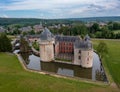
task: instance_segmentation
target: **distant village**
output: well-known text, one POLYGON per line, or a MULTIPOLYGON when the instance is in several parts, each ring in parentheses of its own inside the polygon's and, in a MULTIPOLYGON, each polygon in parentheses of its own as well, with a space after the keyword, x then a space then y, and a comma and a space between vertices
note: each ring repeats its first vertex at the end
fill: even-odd
POLYGON ((47 22, 42 22, 44 23, 40 22, 39 24, 14 24, 2 26, 0 26, 0 32, 4 32, 8 35, 21 35, 19 34, 26 35, 37 35, 41 33, 45 27, 46 27, 51 30, 51 32, 55 35, 67 35, 74 36, 81 35, 81 37, 84 37, 87 33, 92 38, 97 38, 114 39, 120 39, 120 23, 118 22, 104 22, 100 21, 98 22, 80 22, 76 23, 78 22, 66 23, 55 23, 57 24, 53 23, 53 24, 51 23, 47 24, 47 22))
MULTIPOLYGON (((43 31, 44 28, 41 22, 39 23, 41 24, 32 25, 34 26, 29 26, 19 27, 15 25, 8 25, 7 29, 6 27, 0 26, 0 32, 7 32, 5 33, 14 32, 12 31, 17 30, 21 32, 22 33, 27 32, 25 33, 32 31, 32 30, 36 33, 38 33, 42 31, 43 31)), ((50 26, 47 27, 50 29, 55 29, 53 28, 60 29, 62 27, 71 27, 71 25, 69 24, 56 24, 58 25, 54 24, 50 26)), ((104 22, 100 22, 99 25, 101 27, 105 26, 106 25, 108 24, 104 22)), ((86 27, 91 27, 94 23, 95 22, 91 23, 86 23, 86 25, 85 23, 86 27)))

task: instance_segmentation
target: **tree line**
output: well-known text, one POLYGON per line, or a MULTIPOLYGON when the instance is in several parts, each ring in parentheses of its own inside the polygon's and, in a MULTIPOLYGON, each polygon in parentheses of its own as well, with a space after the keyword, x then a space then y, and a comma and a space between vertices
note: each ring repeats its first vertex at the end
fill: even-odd
POLYGON ((93 38, 100 38, 115 39, 119 39, 120 37, 120 32, 116 33, 113 32, 116 30, 120 30, 120 23, 114 22, 115 23, 111 23, 113 22, 109 23, 101 27, 98 23, 94 23, 93 25, 88 27, 83 23, 75 25, 73 25, 65 27, 61 27, 60 29, 56 28, 51 29, 52 33, 55 34, 71 35, 75 35, 73 36, 79 35, 83 36, 87 34, 88 34, 93 38), (112 26, 112 27, 109 26, 113 25, 112 26))
MULTIPOLYGON (((116 30, 120 30, 120 22, 109 22, 105 24, 107 25, 103 25, 101 26, 99 22, 94 23, 90 26, 88 26, 84 23, 83 22, 79 23, 81 22, 77 22, 75 23, 69 24, 65 26, 60 26, 62 27, 58 28, 53 27, 55 28, 50 28, 50 30, 53 34, 58 35, 56 34, 62 35, 60 34, 67 35, 72 35, 74 36, 79 35, 83 36, 87 34, 91 35, 90 36, 90 37, 95 38, 100 38, 115 39, 119 39, 120 37, 120 32, 116 33, 115 32, 116 30)), ((6 32, 8 33, 6 34, 12 35, 16 35, 20 34, 27 35, 27 34, 29 35, 40 34, 40 32, 36 33, 35 32, 33 28, 33 26, 31 26, 32 28, 32 30, 28 32, 21 32, 19 29, 21 26, 17 24, 15 25, 14 25, 13 29, 15 29, 11 32, 6 32)), ((7 29, 9 31, 10 29, 8 26, 7 29)), ((46 25, 48 28, 50 27, 46 25)))

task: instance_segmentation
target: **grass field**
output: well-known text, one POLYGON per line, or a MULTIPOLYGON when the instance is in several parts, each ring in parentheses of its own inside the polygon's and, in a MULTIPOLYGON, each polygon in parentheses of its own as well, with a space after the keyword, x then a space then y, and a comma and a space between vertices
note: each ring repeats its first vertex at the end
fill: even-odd
MULTIPOLYGON (((112 76, 112 77, 119 87, 120 87, 120 40, 105 40, 103 41, 107 44, 109 52, 109 53, 105 58, 103 61, 103 63, 105 66, 106 67, 107 67, 109 71, 112 76)), ((101 40, 92 40, 94 41, 94 45, 96 46, 100 41, 101 40)))
POLYGON ((120 33, 120 30, 116 30, 112 32, 116 33, 114 34, 120 33))
POLYGON ((7 35, 8 38, 12 40, 13 40, 17 37, 11 35, 7 35))
MULTIPOLYGON (((16 56, 11 54, 5 53, 0 53, 0 92, 120 92, 120 91, 117 87, 113 85, 114 86, 108 85, 100 85, 89 83, 87 83, 83 81, 74 80, 59 78, 53 77, 48 75, 44 75, 36 73, 29 72, 24 70, 18 60, 16 56)), ((120 50, 119 52, 120 46, 120 41, 113 41, 109 40, 108 42, 106 39, 105 43, 106 42, 109 48, 109 56, 105 58, 104 62, 103 60, 105 66, 110 72, 110 73, 115 81, 119 86, 120 83, 120 72, 119 74, 120 68, 120 50)), ((99 40, 94 40, 94 44, 95 46, 98 44, 99 40)))

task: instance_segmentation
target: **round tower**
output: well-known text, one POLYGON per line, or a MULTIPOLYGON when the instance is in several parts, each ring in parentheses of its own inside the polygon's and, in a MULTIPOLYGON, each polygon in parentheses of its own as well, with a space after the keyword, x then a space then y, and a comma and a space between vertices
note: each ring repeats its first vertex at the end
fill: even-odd
POLYGON ((81 53, 81 66, 87 68, 91 68, 93 65, 93 50, 92 49, 90 50, 82 50, 81 53))
POLYGON ((41 61, 48 62, 55 60, 54 59, 54 45, 53 47, 54 41, 54 37, 52 33, 46 28, 44 30, 40 35, 40 44, 39 42, 40 48, 40 57, 41 61))
POLYGON ((93 49, 91 41, 90 42, 90 38, 87 34, 84 39, 84 46, 82 50, 81 51, 81 66, 87 68, 91 68, 93 65, 93 49))
POLYGON ((78 65, 82 65, 80 66, 87 68, 91 68, 93 64, 93 51, 92 44, 90 40, 90 38, 88 35, 83 39, 85 40, 80 40, 75 42, 74 47, 74 64, 78 65))

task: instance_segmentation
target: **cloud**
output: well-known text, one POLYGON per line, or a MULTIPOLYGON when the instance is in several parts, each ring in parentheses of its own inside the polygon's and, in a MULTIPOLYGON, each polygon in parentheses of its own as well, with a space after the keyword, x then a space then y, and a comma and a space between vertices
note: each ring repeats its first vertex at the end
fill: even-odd
POLYGON ((69 16, 69 17, 75 15, 79 15, 77 16, 81 15, 86 14, 86 15, 92 13, 103 12, 110 11, 110 10, 113 11, 117 11, 115 12, 119 13, 118 15, 120 15, 120 11, 119 9, 120 7, 120 0, 61 0, 63 1, 59 0, 10 0, 11 2, 12 3, 7 3, 5 4, 1 3, 0 5, 0 9, 1 9, 5 11, 13 11, 30 10, 35 10, 40 12, 40 17, 44 16, 46 15, 42 13, 45 12, 47 12, 49 15, 54 16, 62 17, 69 16))
POLYGON ((9 18, 9 16, 5 14, 1 15, 2 18, 9 18))
POLYGON ((106 8, 115 7, 119 1, 117 0, 62 0, 64 1, 58 0, 12 0, 12 3, 8 4, 4 6, 2 6, 3 9, 8 10, 32 10, 36 9, 41 10, 58 9, 63 9, 67 8, 68 9, 76 6, 81 7, 87 5, 85 6, 90 5, 99 5, 105 7, 106 5, 106 8))

